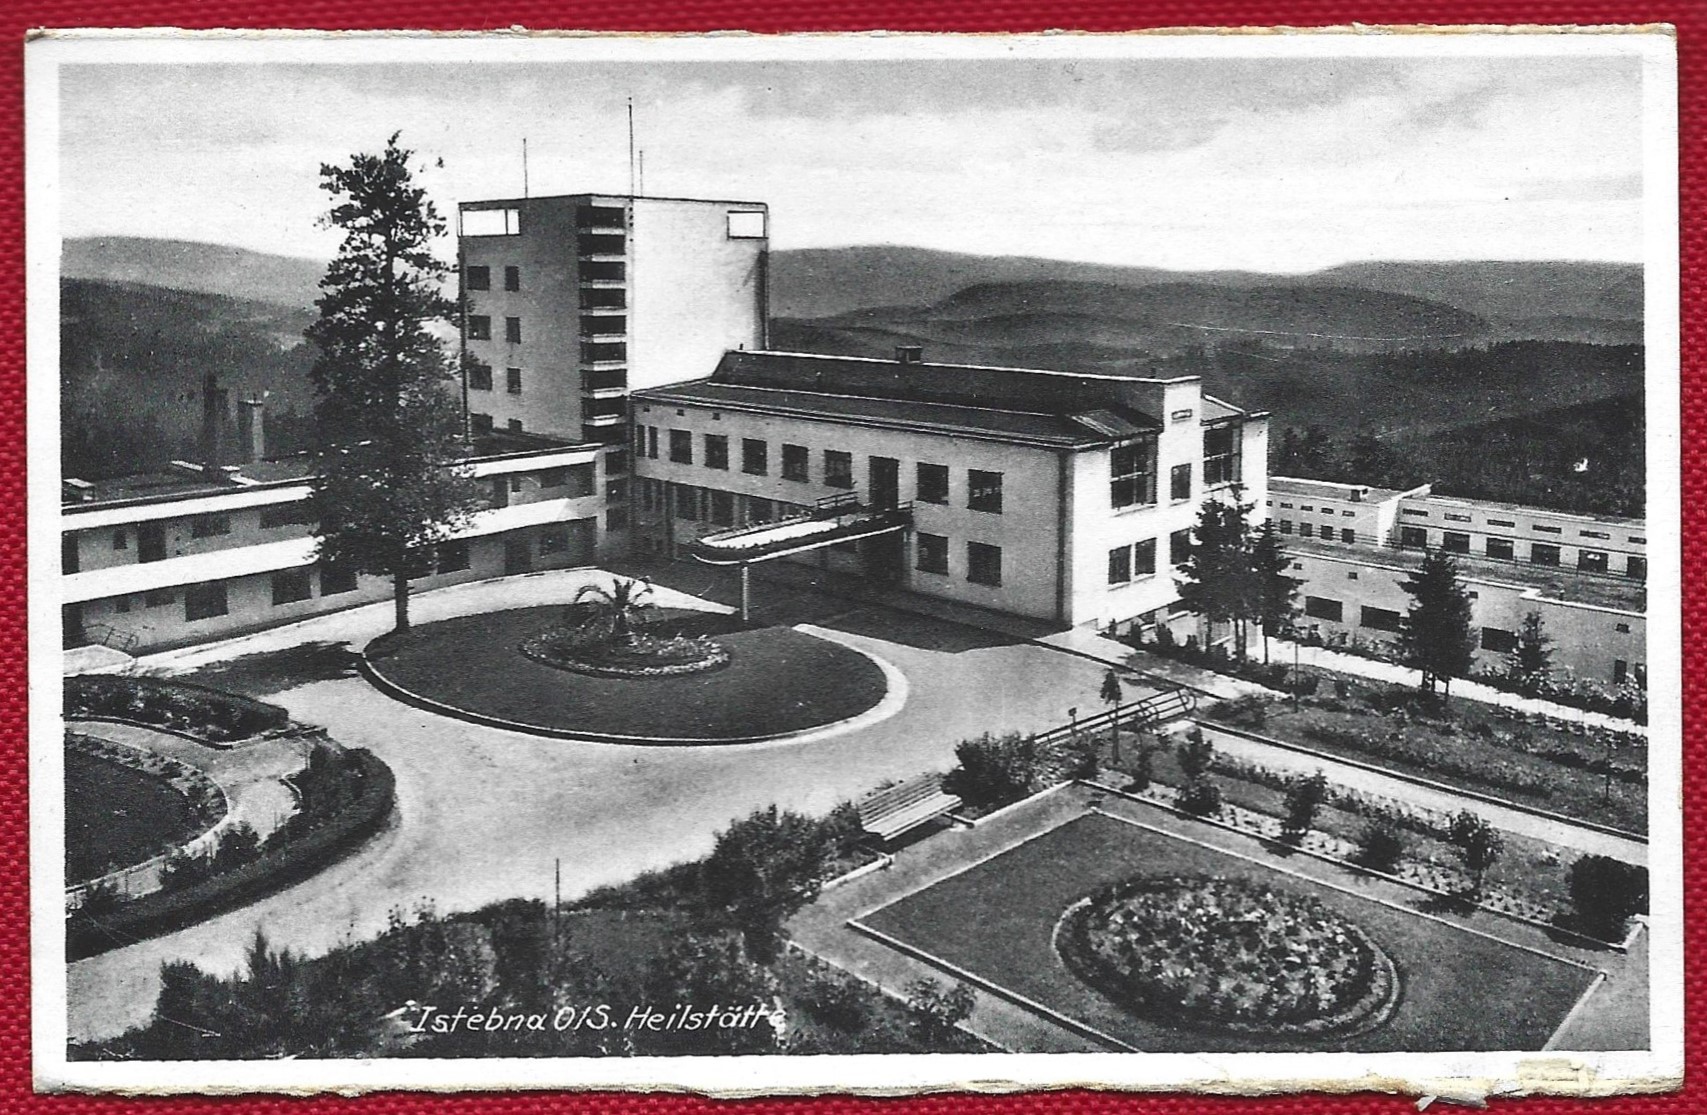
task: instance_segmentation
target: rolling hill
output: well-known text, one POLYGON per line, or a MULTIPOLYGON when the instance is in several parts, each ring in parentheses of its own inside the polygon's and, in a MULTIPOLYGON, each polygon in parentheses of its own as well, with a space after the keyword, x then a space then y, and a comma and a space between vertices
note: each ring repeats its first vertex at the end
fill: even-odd
POLYGON ((262 253, 226 245, 135 237, 109 236, 68 240, 64 243, 61 260, 62 278, 138 284, 209 294, 300 309, 311 307, 318 296, 318 284, 326 262, 262 253))

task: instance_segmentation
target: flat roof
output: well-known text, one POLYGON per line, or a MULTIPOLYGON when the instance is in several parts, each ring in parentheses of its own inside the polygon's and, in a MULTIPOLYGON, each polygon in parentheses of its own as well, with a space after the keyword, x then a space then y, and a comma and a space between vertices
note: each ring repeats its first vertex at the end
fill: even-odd
POLYGON ((1645 519, 1565 511, 1504 501, 1487 500, 1436 494, 1413 497, 1460 507, 1508 512, 1520 514, 1542 515, 1569 520, 1619 526, 1627 528, 1645 528, 1645 519))
MULTIPOLYGON (((1466 580, 1537 589, 1548 598, 1646 615, 1646 582, 1609 575, 1588 574, 1567 568, 1495 560, 1468 554, 1450 554, 1466 580)), ((1394 548, 1377 551, 1364 546, 1340 545, 1285 535, 1284 544, 1288 550, 1350 562, 1404 570, 1415 569, 1422 560, 1423 551, 1394 548)))
POLYGON ((459 209, 504 205, 521 205, 540 202, 612 199, 628 202, 640 201, 692 202, 713 205, 742 205, 768 209, 768 203, 741 199, 681 197, 662 195, 651 195, 604 191, 577 192, 521 197, 486 199, 458 202, 459 209))
POLYGON ((1312 479, 1271 476, 1268 481, 1270 493, 1286 492, 1323 498, 1336 498, 1352 502, 1373 503, 1417 493, 1417 489, 1400 490, 1346 482, 1325 481, 1312 479), (1350 496, 1351 491, 1360 491, 1365 494, 1357 501, 1353 501, 1350 496))

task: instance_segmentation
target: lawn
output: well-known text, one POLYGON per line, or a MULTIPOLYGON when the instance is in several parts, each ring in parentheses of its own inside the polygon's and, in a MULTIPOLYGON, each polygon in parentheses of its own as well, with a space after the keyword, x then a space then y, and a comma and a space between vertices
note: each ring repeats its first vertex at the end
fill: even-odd
POLYGON ((146 860, 196 834, 200 827, 189 801, 165 780, 67 748, 65 752, 66 836, 66 865, 68 881, 87 880, 146 860))
POLYGON ((546 606, 462 617, 419 626, 400 635, 387 635, 368 648, 373 668, 398 686, 453 708, 557 731, 712 742, 800 731, 840 721, 876 706, 887 689, 882 671, 870 658, 835 643, 780 626, 733 631, 729 620, 700 614, 661 625, 666 632, 680 626, 689 634, 711 634, 730 650, 730 664, 717 670, 684 676, 636 679, 601 678, 567 672, 527 658, 518 649, 524 640, 561 621, 562 607, 546 606))
POLYGON ((1591 981, 1593 972, 1433 919, 1277 871, 1270 867, 1105 816, 1083 817, 861 918, 861 923, 1144 1051, 1201 1052, 1323 1050, 1394 1051, 1540 1050, 1591 981), (1072 976, 1052 946, 1055 926, 1065 907, 1098 886, 1134 875, 1211 875, 1252 880, 1288 893, 1313 897, 1361 926, 1389 954, 1401 974, 1401 1001, 1389 1022, 1366 1034, 1322 1042, 1217 1034, 1177 1028, 1121 1007, 1072 976))
POLYGON ((1612 761, 1627 777, 1609 779, 1588 765, 1607 760, 1606 745, 1587 735, 1579 736, 1552 725, 1520 724, 1499 718, 1491 705, 1453 699, 1446 717, 1426 717, 1394 705, 1410 692, 1358 681, 1345 699, 1322 697, 1307 699, 1297 708, 1284 699, 1238 701, 1208 708, 1205 718, 1349 759, 1466 788, 1522 804, 1637 833, 1647 831, 1646 743, 1618 748, 1612 761))

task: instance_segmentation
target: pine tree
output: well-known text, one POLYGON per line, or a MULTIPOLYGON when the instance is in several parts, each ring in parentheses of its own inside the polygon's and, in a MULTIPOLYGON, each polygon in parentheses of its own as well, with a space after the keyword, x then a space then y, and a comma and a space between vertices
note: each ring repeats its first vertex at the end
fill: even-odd
POLYGON ((1240 489, 1234 489, 1232 501, 1208 499, 1199 508, 1199 517, 1179 568, 1181 604, 1211 624, 1230 623, 1233 629, 1236 656, 1242 661, 1246 658, 1246 623, 1257 616, 1257 580, 1253 564, 1253 547, 1248 517, 1254 505, 1240 502, 1240 489))
POLYGON ((1255 579, 1257 599, 1255 619, 1261 624, 1265 665, 1269 660, 1269 639, 1282 634, 1289 628, 1296 610, 1296 602, 1300 581, 1289 575, 1292 563, 1272 520, 1265 520, 1256 533, 1251 549, 1251 563, 1255 579))
POLYGON ((1516 647, 1508 657, 1509 676, 1518 681, 1525 692, 1534 693, 1548 677, 1552 658, 1551 639, 1545 634, 1541 613, 1529 612, 1525 616, 1516 647))
POLYGON ((1448 695, 1452 678, 1468 676, 1472 663, 1475 645, 1471 628, 1471 605, 1454 559, 1444 551, 1430 550, 1418 569, 1410 573, 1401 588, 1414 599, 1401 625, 1399 645, 1406 664, 1421 671, 1420 688, 1433 695, 1437 684, 1442 682, 1448 695))
POLYGON ((449 321, 455 307, 438 289, 450 269, 431 254, 434 242, 447 228, 410 168, 412 152, 399 147, 394 133, 381 154, 354 154, 346 166, 321 165, 321 186, 334 200, 325 222, 343 232, 343 241, 320 284, 319 317, 306 332, 319 351, 312 372, 315 429, 313 506, 318 519, 319 561, 393 578, 396 629, 408 628, 408 577, 429 558, 429 548, 451 536, 484 501, 460 459, 466 456, 460 404, 448 389, 453 365, 432 325, 449 321))

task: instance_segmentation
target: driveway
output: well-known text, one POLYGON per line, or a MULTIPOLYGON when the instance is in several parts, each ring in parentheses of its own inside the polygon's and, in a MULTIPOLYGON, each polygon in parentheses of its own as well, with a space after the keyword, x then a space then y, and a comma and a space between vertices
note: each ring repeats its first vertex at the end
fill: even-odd
MULTIPOLYGON (((470 725, 394 703, 354 675, 291 680, 265 696, 349 746, 371 748, 397 776, 398 815, 390 827, 348 859, 277 895, 182 931, 77 963, 68 972, 69 1031, 74 1040, 110 1036, 147 1021, 154 1005, 161 962, 188 959, 211 971, 233 973, 257 927, 277 946, 313 954, 381 932, 389 910, 430 902, 442 914, 516 896, 549 899, 559 863, 564 897, 703 854, 730 820, 771 803, 816 814, 885 780, 953 766, 956 742, 989 731, 1037 731, 1065 721, 1068 707, 1095 711, 1105 664, 1003 637, 875 606, 820 599, 786 618, 814 623, 899 669, 910 686, 903 707, 884 720, 800 740, 742 746, 674 749, 549 740, 470 725)), ((252 655, 332 643, 361 645, 387 628, 389 603, 324 617, 223 644, 157 656, 144 665, 182 673, 252 655)), ((609 575, 571 571, 463 586, 421 596, 416 601, 417 620, 571 598, 577 585, 609 575)), ((661 588, 659 603, 690 602, 661 588)))

